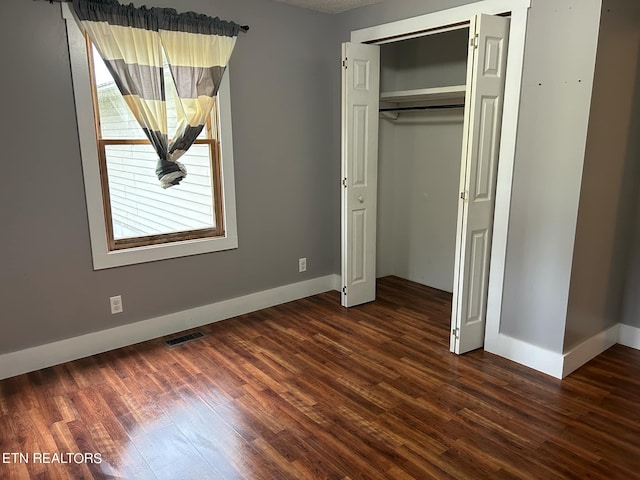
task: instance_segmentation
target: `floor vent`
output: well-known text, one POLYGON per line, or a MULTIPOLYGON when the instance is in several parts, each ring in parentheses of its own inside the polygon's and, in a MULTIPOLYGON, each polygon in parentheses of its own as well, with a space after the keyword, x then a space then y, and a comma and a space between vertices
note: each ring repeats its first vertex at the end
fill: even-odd
POLYGON ((178 337, 173 338, 165 341, 166 345, 171 346, 176 346, 182 344, 201 338, 205 336, 202 332, 195 332, 190 334, 189 334, 178 337))

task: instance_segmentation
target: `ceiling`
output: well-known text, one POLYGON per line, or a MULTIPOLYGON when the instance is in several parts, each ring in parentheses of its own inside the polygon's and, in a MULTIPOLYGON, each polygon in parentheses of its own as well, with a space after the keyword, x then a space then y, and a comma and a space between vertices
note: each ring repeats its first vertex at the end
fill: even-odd
POLYGON ((381 2, 382 0, 276 0, 276 1, 287 4, 331 14, 339 13, 362 6, 381 2))

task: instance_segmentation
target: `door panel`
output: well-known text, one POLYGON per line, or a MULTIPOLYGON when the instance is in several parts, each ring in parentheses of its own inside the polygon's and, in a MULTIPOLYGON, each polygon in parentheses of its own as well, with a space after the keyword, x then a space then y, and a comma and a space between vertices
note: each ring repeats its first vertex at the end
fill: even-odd
POLYGON ((364 247, 366 232, 366 227, 367 209, 352 210, 352 226, 353 238, 352 245, 353 247, 351 265, 351 272, 350 283, 353 284, 365 282, 365 268, 366 260, 365 255, 368 250, 364 247))
POLYGON ((467 313, 465 317, 465 325, 469 325, 475 323, 483 321, 483 316, 485 309, 485 297, 481 294, 485 289, 483 284, 487 276, 487 265, 485 261, 487 254, 488 239, 487 238, 488 232, 487 228, 472 232, 470 236, 471 240, 470 245, 470 262, 469 266, 470 270, 468 277, 468 292, 467 313))
POLYGON ((342 305, 348 307, 375 300, 375 283, 377 183, 379 84, 379 47, 365 44, 345 43, 343 47, 342 96, 342 230, 342 305))
POLYGON ((352 181, 350 182, 353 187, 367 187, 367 160, 366 156, 367 152, 368 128, 368 116, 369 105, 353 105, 353 147, 351 163, 352 163, 352 181))
POLYGON ((484 335, 495 191, 498 161, 509 26, 509 18, 478 14, 472 20, 470 32, 470 55, 465 115, 465 137, 461 173, 461 207, 459 211, 452 320, 451 350, 457 353, 463 353, 483 346, 484 335))
POLYGON ((495 132, 499 129, 497 122, 498 99, 494 97, 484 97, 481 104, 479 142, 478 156, 475 179, 475 189, 473 189, 473 202, 493 202, 495 178, 494 171, 496 171, 498 158, 495 132))

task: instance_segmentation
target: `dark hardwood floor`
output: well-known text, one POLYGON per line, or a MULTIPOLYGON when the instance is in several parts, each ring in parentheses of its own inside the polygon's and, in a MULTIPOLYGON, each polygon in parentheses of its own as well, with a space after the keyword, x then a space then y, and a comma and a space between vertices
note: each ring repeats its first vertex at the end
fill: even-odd
POLYGON ((379 281, 377 302, 348 310, 340 307, 338 293, 327 293, 203 327, 204 338, 171 348, 156 340, 0 381, 0 479, 88 479, 93 478, 182 479, 477 479, 640 478, 640 352, 618 344, 561 382, 480 350, 459 357, 448 352, 450 295, 392 277, 379 281), (75 453, 94 455, 92 463, 76 463, 75 453))

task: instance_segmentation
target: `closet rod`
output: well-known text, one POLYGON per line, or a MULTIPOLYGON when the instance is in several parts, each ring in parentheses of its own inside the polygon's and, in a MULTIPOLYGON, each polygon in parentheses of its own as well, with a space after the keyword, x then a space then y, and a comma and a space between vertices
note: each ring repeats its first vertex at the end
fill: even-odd
POLYGON ((378 112, 393 112, 404 111, 419 110, 442 109, 464 108, 464 104, 452 104, 450 105, 438 105, 424 106, 404 107, 384 108, 380 108, 378 112))

